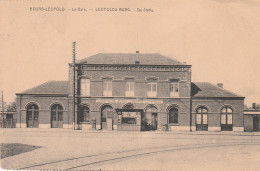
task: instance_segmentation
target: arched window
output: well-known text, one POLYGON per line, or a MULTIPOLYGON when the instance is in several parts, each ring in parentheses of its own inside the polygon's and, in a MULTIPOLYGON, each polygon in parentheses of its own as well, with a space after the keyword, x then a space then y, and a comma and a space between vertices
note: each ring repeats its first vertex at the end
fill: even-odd
POLYGON ((51 127, 54 128, 62 128, 63 126, 63 107, 59 104, 54 104, 53 106, 52 104, 51 111, 51 127))
POLYGON ((169 121, 170 125, 172 123, 178 123, 178 115, 179 111, 178 110, 176 107, 174 107, 170 109, 169 112, 169 121))
POLYGON ((233 110, 229 107, 226 106, 222 108, 221 111, 221 130, 224 131, 232 131, 233 115, 233 110))
POLYGON ((88 107, 86 106, 81 106, 79 109, 79 123, 82 122, 90 122, 90 111, 88 107))
POLYGON ((208 109, 205 107, 199 107, 196 111, 196 130, 199 131, 207 131, 208 129, 207 117, 208 113, 208 109))
POLYGON ((35 104, 29 104, 27 107, 26 113, 27 117, 27 127, 38 127, 39 123, 39 107, 35 104))

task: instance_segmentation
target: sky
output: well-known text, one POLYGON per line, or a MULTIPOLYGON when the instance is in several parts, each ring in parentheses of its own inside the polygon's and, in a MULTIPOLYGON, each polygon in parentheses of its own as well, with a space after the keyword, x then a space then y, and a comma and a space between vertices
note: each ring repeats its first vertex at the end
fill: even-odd
POLYGON ((4 101, 9 102, 15 101, 15 94, 43 83, 50 80, 68 80, 68 63, 72 61, 72 42, 77 41, 77 60, 99 53, 134 53, 138 50, 142 53, 160 53, 191 65, 192 65, 192 82, 199 82, 224 83, 224 88, 247 98, 244 103, 250 106, 252 102, 260 103, 260 82, 259 78, 260 68, 260 2, 256 0, 167 0, 163 1, 113 0, 86 1, 76 0, 72 2, 65 0, 39 0, 33 1, 27 0, 13 1, 1 0, 0 6, 0 90, 4 90, 4 101), (30 11, 34 7, 55 7, 64 8, 66 11, 30 11), (97 11, 99 8, 129 8, 131 11, 97 11), (88 10, 86 11, 78 11, 79 8, 88 10), (150 9, 144 13, 144 8, 150 9), (142 9, 142 12, 137 12, 137 9, 142 9))

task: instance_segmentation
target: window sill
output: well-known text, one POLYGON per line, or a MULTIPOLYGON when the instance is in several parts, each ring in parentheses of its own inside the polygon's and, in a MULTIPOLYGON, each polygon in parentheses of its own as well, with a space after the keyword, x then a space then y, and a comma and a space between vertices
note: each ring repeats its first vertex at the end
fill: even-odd
POLYGON ((80 124, 90 124, 90 122, 80 122, 80 124))

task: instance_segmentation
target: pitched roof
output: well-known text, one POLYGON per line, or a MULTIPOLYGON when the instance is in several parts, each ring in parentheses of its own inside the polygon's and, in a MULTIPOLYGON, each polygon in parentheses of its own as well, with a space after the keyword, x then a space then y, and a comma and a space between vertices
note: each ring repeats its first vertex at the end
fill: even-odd
POLYGON ((140 65, 185 65, 187 64, 177 61, 176 59, 164 56, 158 53, 98 53, 98 54, 85 58, 81 60, 77 60, 76 63, 81 64, 85 64, 83 63, 90 64, 135 64, 136 61, 139 61, 140 65))
POLYGON ((49 81, 40 85, 24 91, 20 94, 68 94, 68 81, 49 81))
POLYGON ((191 96, 194 97, 243 97, 232 92, 207 82, 193 82, 191 85, 191 96))

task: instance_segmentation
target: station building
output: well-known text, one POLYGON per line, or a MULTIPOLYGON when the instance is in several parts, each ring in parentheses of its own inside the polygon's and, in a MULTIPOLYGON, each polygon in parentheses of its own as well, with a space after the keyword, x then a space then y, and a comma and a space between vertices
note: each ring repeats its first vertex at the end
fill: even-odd
POLYGON ((175 131, 244 131, 243 114, 244 102, 244 98, 223 88, 223 84, 214 85, 206 82, 191 82, 191 66, 160 54, 154 53, 141 53, 140 52, 123 54, 117 53, 100 53, 75 62, 75 90, 76 94, 75 107, 75 113, 74 115, 73 84, 73 64, 69 63, 69 77, 68 81, 50 81, 21 93, 17 93, 17 128, 22 127, 50 128, 91 129, 97 130, 138 131, 164 130, 175 131))

